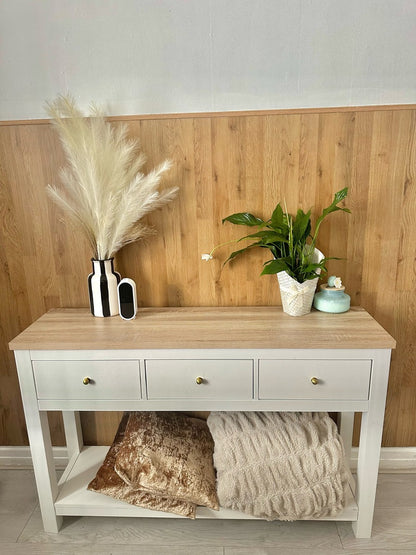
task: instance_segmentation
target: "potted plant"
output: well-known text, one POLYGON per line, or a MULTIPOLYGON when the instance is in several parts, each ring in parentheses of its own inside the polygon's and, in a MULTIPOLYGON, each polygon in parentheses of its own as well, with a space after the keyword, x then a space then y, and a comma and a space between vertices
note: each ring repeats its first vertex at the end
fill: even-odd
MULTIPOLYGON (((311 213, 311 208, 306 213, 300 208, 295 217, 283 210, 280 203, 276 205, 269 219, 264 220, 250 213, 236 213, 224 218, 222 222, 229 222, 236 225, 241 225, 258 228, 257 232, 246 235, 235 241, 255 240, 243 248, 231 253, 224 263, 224 265, 242 254, 254 248, 264 248, 270 250, 273 258, 265 262, 261 275, 270 274, 277 274, 282 298, 283 310, 287 313, 294 316, 303 315, 310 312, 314 294, 319 277, 322 272, 326 272, 326 263, 330 258, 324 256, 316 247, 319 230, 323 221, 330 213, 341 210, 345 212, 351 212, 348 208, 338 206, 347 196, 348 188, 346 187, 335 194, 332 202, 316 220, 315 229, 312 234, 311 213)), ((209 255, 203 255, 204 260, 210 259, 215 250, 225 244, 221 244, 214 248, 209 255)))
POLYGON ((127 127, 123 125, 114 126, 105 119, 101 111, 93 106, 89 117, 84 117, 71 97, 61 96, 47 105, 47 110, 60 137, 69 165, 60 171, 61 189, 48 185, 48 194, 66 214, 75 227, 82 230, 91 247, 93 271, 88 280, 91 311, 94 316, 110 316, 118 314, 117 285, 121 276, 114 271, 113 260, 115 253, 125 245, 139 239, 149 233, 149 228, 140 221, 144 215, 172 200, 178 191, 177 187, 158 192, 158 188, 162 175, 172 166, 168 159, 146 175, 140 171, 145 161, 145 156, 139 152, 138 141, 127 138, 127 127))

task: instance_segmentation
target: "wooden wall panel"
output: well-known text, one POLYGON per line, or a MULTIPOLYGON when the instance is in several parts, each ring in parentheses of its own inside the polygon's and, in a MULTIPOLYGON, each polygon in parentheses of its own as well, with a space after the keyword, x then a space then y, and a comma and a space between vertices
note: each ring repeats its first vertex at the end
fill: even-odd
MULTIPOLYGON (((276 276, 258 276, 269 253, 254 251, 222 269, 222 263, 235 246, 227 245, 208 263, 201 260, 201 254, 210 251, 213 246, 240 237, 245 230, 220 221, 232 212, 248 210, 261 216, 268 216, 278 200, 286 202, 289 211, 315 206, 314 218, 331 200, 334 192, 348 185, 350 214, 334 213, 322 227, 319 246, 327 255, 345 258, 330 263, 330 272, 342 276, 354 304, 362 304, 398 341, 393 357, 383 442, 385 446, 416 446, 416 385, 416 303, 415 299, 416 203, 415 175, 416 161, 416 110, 411 106, 405 109, 325 110, 273 113, 216 114, 128 118, 130 136, 139 137, 148 159, 148 169, 169 156, 175 163, 164 184, 181 186, 179 196, 173 203, 147 217, 157 232, 144 241, 125 247, 116 257, 116 269, 137 282, 139 306, 248 305, 280 305, 276 276)), ((64 164, 63 152, 53 129, 45 122, 19 122, 0 125, 0 359, 0 444, 23 445, 27 440, 13 357, 6 345, 11 338, 52 306, 88 306, 87 281, 91 254, 81 234, 60 222, 62 214, 46 198, 45 185, 58 182, 59 167, 64 164)), ((83 413, 83 422, 87 443, 109 443, 115 431, 120 414, 83 413)), ((51 414, 54 444, 63 444, 62 422, 59 415, 51 414)))

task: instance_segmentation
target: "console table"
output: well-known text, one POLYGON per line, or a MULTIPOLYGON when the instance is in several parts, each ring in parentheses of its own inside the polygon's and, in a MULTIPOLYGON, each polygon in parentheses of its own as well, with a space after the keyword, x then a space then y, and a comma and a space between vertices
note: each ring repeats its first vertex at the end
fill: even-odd
MULTIPOLYGON (((85 489, 104 459, 108 447, 87 447, 83 445, 79 411, 194 410, 211 411, 334 411, 342 414, 342 432, 347 453, 351 446, 353 412, 363 412, 355 491, 342 514, 334 518, 351 521, 356 537, 370 537, 372 524, 391 350, 396 342, 365 310, 355 307, 345 314, 329 314, 313 311, 308 315, 296 318, 285 315, 279 307, 202 308, 149 308, 139 310, 136 320, 125 321, 118 317, 96 319, 85 309, 57 309, 49 311, 9 343, 15 355, 44 527, 47 532, 58 532, 64 515, 169 517, 168 514, 132 506, 85 489), (69 463, 59 483, 54 468, 47 411, 62 411, 69 459, 69 463)), ((196 518, 251 518, 234 511, 222 509, 218 512, 200 507, 196 518)))

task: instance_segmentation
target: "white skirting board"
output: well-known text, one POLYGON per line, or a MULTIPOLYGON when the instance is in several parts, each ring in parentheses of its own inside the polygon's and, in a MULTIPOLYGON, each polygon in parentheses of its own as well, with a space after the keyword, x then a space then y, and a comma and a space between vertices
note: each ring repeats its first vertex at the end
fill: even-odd
MULTIPOLYGON (((380 467, 379 468, 380 472, 416 472, 416 447, 385 447, 381 449, 380 467)), ((32 461, 29 447, 25 446, 0 446, 0 468, 32 468, 32 461)), ((68 462, 66 447, 53 447, 53 454, 56 468, 61 469, 65 468, 68 462)), ((352 448, 351 459, 351 470, 354 471, 356 467, 357 461, 358 448, 352 448)))
MULTIPOLYGON (((33 468, 32 460, 29 446, 0 446, 0 468, 6 469, 4 468, 28 469, 33 468)), ((53 447, 53 456, 56 469, 63 469, 68 465, 67 447, 53 447)))

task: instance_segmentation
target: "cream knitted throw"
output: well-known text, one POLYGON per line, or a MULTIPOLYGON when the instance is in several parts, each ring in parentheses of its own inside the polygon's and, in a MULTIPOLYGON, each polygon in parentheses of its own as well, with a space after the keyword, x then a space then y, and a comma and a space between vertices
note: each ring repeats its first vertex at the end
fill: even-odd
POLYGON ((289 520, 308 519, 335 515, 343 509, 348 485, 349 471, 345 468, 343 445, 335 424, 327 413, 261 412, 211 412, 207 422, 214 440, 214 463, 217 473, 217 489, 220 505, 268 520, 289 520))

